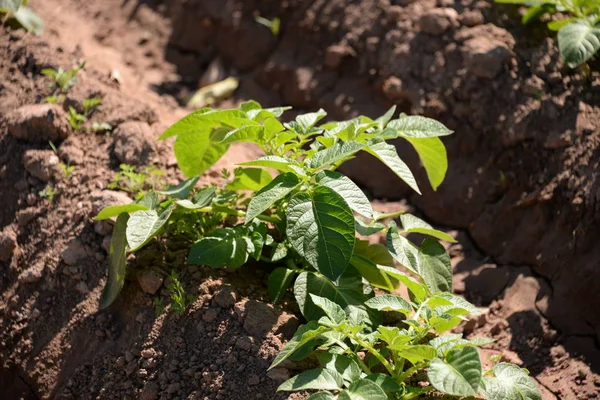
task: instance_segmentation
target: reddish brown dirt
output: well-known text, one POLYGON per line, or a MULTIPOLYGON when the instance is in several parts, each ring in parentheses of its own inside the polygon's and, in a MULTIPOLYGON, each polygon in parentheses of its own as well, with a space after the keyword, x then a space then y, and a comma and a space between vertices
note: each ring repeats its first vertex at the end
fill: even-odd
MULTIPOLYGON (((106 1, 54 0, 31 3, 48 24, 42 38, 0 30, 0 117, 22 105, 39 103, 48 92, 41 69, 49 66, 69 68, 84 58, 89 65, 70 95, 74 100, 97 94, 104 100, 92 120, 118 126, 128 121, 141 121, 155 135, 186 112, 175 101, 193 89, 210 62, 220 60, 226 73, 240 77, 241 86, 232 102, 253 97, 266 105, 289 104, 298 109, 326 108, 334 119, 360 114, 377 116, 394 103, 403 111, 438 118, 457 132, 447 140, 451 169, 439 192, 413 196, 384 171, 361 157, 345 169, 378 199, 406 199, 431 220, 455 229, 460 244, 450 247, 455 273, 455 290, 485 309, 484 316, 460 328, 472 336, 489 335, 499 340, 485 353, 503 352, 505 358, 527 367, 541 384, 545 399, 596 399, 600 388, 600 331, 597 209, 600 78, 594 63, 590 75, 566 69, 558 59, 555 43, 541 27, 520 28, 514 7, 496 7, 484 1, 270 1, 106 1), (253 21, 256 14, 283 19, 279 38, 253 21), (108 78, 116 70, 120 76, 120 84, 108 78)), ((208 399, 287 398, 273 392, 287 371, 266 375, 267 365, 297 324, 293 303, 271 306, 264 292, 265 272, 261 268, 219 273, 179 266, 187 291, 199 297, 183 317, 170 313, 157 317, 151 296, 143 293, 133 276, 117 304, 105 312, 98 312, 98 297, 105 280, 106 254, 102 246, 106 231, 93 224, 93 192, 105 189, 120 164, 115 155, 115 132, 107 134, 75 133, 59 145, 59 156, 77 166, 70 181, 51 168, 50 182, 58 193, 52 204, 38 194, 47 184, 24 168, 23 158, 30 149, 51 150, 45 141, 27 142, 8 135, 6 118, 0 124, 0 230, 3 241, 17 244, 6 262, 0 256, 0 363, 0 386, 3 398, 208 399)), ((169 145, 154 145, 150 162, 165 170, 167 183, 177 178, 169 145)), ((133 273, 149 266, 168 268, 171 260, 155 259, 150 249, 131 263, 133 273)), ((255 154, 253 149, 237 148, 214 171, 255 154)), ((210 172, 204 181, 214 180, 219 174, 210 172)), ((402 147, 409 161, 415 156, 402 147)), ((394 205, 377 203, 380 210, 394 205)))

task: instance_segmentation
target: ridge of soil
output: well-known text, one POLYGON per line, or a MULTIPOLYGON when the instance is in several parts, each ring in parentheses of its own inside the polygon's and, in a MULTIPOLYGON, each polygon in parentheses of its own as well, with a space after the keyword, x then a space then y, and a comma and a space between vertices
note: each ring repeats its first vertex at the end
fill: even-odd
MULTIPOLYGON (((299 110, 323 107, 337 120, 360 113, 376 117, 394 102, 402 111, 436 117, 457 132, 447 141, 451 170, 436 196, 426 187, 422 197, 414 196, 366 158, 359 158, 345 170, 375 197, 391 200, 406 198, 431 220, 454 228, 459 244, 451 246, 455 290, 483 308, 483 316, 459 328, 470 337, 487 335, 499 340, 483 354, 503 353, 504 358, 528 368, 541 385, 545 399, 597 399, 600 384, 599 315, 596 311, 598 282, 596 194, 598 165, 598 72, 588 77, 563 68, 552 40, 522 40, 528 33, 486 2, 408 1, 259 1, 86 2, 75 0, 54 0, 31 4, 49 25, 41 39, 17 32, 0 31, 0 75, 7 77, 0 86, 0 116, 20 106, 40 102, 48 90, 40 69, 50 66, 68 68, 83 57, 89 65, 70 95, 77 99, 99 94, 104 102, 92 119, 120 128, 127 122, 146 123, 155 138, 167 125, 186 113, 172 100, 194 87, 211 60, 220 59, 227 73, 238 75, 242 84, 231 104, 251 97, 267 105, 290 104, 299 110), (282 34, 277 38, 253 21, 256 14, 282 18, 282 34), (108 78, 118 70, 121 84, 108 78)), ((92 193, 106 188, 118 167, 116 130, 108 134, 75 133, 59 145, 62 160, 80 160, 70 181, 56 174, 49 178, 59 192, 53 205, 38 194, 47 185, 23 167, 23 157, 29 150, 50 150, 46 142, 26 143, 9 135, 5 121, 0 123, 0 190, 4 206, 0 216, 1 236, 17 242, 10 261, 0 261, 0 364, 0 384, 5 398, 200 399, 288 398, 286 394, 274 394, 278 384, 298 366, 290 365, 267 374, 265 369, 299 322, 293 301, 271 306, 263 288, 267 272, 262 268, 218 272, 178 265, 188 292, 198 297, 185 315, 155 314, 154 297, 144 293, 136 282, 129 282, 117 303, 107 311, 97 311, 98 297, 105 281, 107 228, 91 222, 95 208, 92 193)), ((168 144, 156 144, 148 161, 165 170, 167 183, 179 179, 168 144)), ((253 156, 255 150, 240 145, 203 178, 204 183, 217 180, 219 169, 253 156)), ((153 258, 151 248, 132 261, 132 273, 142 273, 149 266, 167 266, 171 260, 153 258)), ((414 155, 400 145, 403 155, 415 165, 414 155)), ((395 204, 374 203, 382 210, 395 204)), ((166 281, 158 292, 166 294, 166 281)))

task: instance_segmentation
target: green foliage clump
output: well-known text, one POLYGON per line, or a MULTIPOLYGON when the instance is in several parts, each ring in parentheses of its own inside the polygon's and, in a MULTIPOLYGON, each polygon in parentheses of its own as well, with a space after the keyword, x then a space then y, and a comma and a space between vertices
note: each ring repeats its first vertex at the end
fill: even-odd
POLYGON ((271 364, 274 368, 287 359, 317 358, 322 367, 301 373, 282 384, 278 390, 319 390, 310 399, 400 399, 409 400, 436 390, 451 397, 483 396, 489 399, 541 399, 540 393, 527 372, 511 364, 498 364, 490 371, 484 372, 477 347, 492 342, 486 338, 469 340, 448 332, 479 309, 453 294, 450 258, 438 240, 453 242, 453 238, 416 217, 402 212, 383 214, 376 211, 358 185, 336 169, 362 151, 379 160, 418 193, 420 189, 412 173, 388 140, 403 139, 415 148, 434 190, 443 182, 447 169, 447 152, 440 138, 453 133, 442 124, 426 117, 401 115, 394 120, 394 108, 375 120, 362 116, 347 121, 318 124, 327 114, 322 110, 298 116, 285 124, 278 120, 287 107, 265 109, 251 100, 231 110, 200 109, 169 127, 159 139, 175 137, 174 150, 179 167, 188 179, 164 191, 150 191, 133 204, 105 208, 95 219, 117 217, 109 254, 109 275, 101 300, 101 308, 112 304, 124 284, 127 251, 137 251, 163 232, 191 229, 180 221, 200 215, 209 215, 223 222, 210 230, 187 232, 192 242, 187 262, 216 268, 239 268, 255 261, 274 265, 267 289, 276 302, 291 290, 306 321, 271 364), (262 149, 266 155, 238 165, 224 187, 209 186, 196 189, 200 176, 213 166, 235 141, 253 143, 262 149), (368 236, 380 232, 386 233, 386 245, 370 244, 356 235, 368 236), (383 325, 383 312, 399 314, 395 324, 383 325), (406 238, 412 232, 427 237, 418 244, 406 238), (409 291, 408 299, 393 294, 401 285, 409 291), (399 217, 399 222, 384 223, 388 217, 399 217), (375 295, 375 287, 390 294, 375 295))
POLYGON ((160 177, 164 175, 164 171, 159 170, 156 166, 151 166, 143 167, 141 171, 137 173, 135 165, 122 164, 118 167, 122 170, 117 172, 108 186, 109 189, 118 189, 135 195, 136 199, 141 199, 146 193, 148 189, 154 190, 161 185, 161 181, 160 177))
POLYGON ((569 67, 574 68, 583 64, 593 57, 600 48, 600 0, 494 0, 498 3, 505 3, 526 5, 528 8, 522 19, 522 23, 526 24, 545 15, 559 12, 571 15, 564 19, 554 20, 546 24, 551 31, 558 31, 558 42, 561 55, 569 67))
POLYGON ((27 6, 27 0, 0 0, 0 20, 6 25, 14 29, 18 29, 21 28, 38 35, 42 32, 44 24, 40 17, 27 6))

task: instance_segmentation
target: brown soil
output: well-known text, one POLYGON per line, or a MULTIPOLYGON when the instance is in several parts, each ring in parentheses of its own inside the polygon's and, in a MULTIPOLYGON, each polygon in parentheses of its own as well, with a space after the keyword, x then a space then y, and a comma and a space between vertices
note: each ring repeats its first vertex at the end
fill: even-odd
MULTIPOLYGON (((486 353, 503 352, 504 358, 528 368, 541 385, 545 399, 596 399, 600 390, 600 341, 598 224, 600 113, 600 75, 594 62, 590 74, 565 69, 543 25, 521 28, 514 7, 497 7, 485 1, 406 0, 326 1, 105 1, 53 0, 30 2, 48 25, 41 38, 0 30, 0 189, 3 208, 0 212, 0 391, 2 398, 199 399, 287 398, 274 389, 291 372, 284 369, 266 375, 270 361, 301 320, 295 313, 293 300, 271 306, 264 290, 267 271, 260 267, 220 272, 185 266, 175 260, 156 259, 152 247, 130 262, 132 276, 118 302, 107 311, 98 311, 98 299, 106 277, 106 238, 110 227, 92 222, 98 200, 110 182, 122 158, 140 156, 166 172, 165 183, 179 179, 168 143, 159 145, 147 140, 186 113, 176 102, 196 86, 205 70, 217 59, 226 74, 240 77, 241 87, 223 107, 251 97, 267 105, 289 104, 299 110, 323 107, 336 119, 361 114, 377 116, 394 103, 403 111, 438 118, 457 132, 446 141, 451 162, 447 180, 435 195, 426 189, 417 197, 364 156, 347 165, 346 172, 374 196, 380 209, 391 207, 386 201, 405 200, 430 220, 452 229, 460 244, 451 246, 456 291, 485 309, 482 317, 459 328, 467 334, 499 339, 486 353), (56 140, 61 159, 77 166, 67 181, 51 161, 53 154, 41 133, 29 141, 7 134, 18 107, 38 103, 50 92, 40 71, 48 66, 69 68, 84 58, 89 63, 69 97, 70 102, 94 95, 104 100, 92 119, 120 128, 110 133, 71 133, 65 141, 56 140), (165 268, 177 265, 188 292, 199 297, 182 317, 171 312, 156 316, 152 297, 141 290, 134 275, 148 267, 165 268), (253 20, 256 15, 282 18, 282 33, 277 38, 253 20), (38 195, 50 182, 58 191, 53 203, 38 195), (140 137, 128 137, 126 127, 133 124, 140 137), (118 70, 120 83, 109 77, 118 70)), ((205 176, 205 182, 217 180, 221 168, 258 153, 240 145, 205 176)), ((69 132, 56 123, 49 133, 69 132)), ((412 152, 399 148, 415 166, 412 152)))

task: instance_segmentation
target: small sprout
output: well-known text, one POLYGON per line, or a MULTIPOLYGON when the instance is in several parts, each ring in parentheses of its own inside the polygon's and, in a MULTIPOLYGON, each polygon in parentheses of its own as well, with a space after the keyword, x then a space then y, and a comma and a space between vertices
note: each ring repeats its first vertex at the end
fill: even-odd
POLYGON ((49 86, 55 90, 60 90, 61 93, 66 93, 76 84, 77 80, 77 74, 84 68, 86 64, 84 60, 79 66, 69 70, 65 71, 61 68, 57 70, 52 68, 44 69, 40 72, 44 75, 52 79, 53 83, 49 86))
POLYGON ((255 18, 256 22, 266 27, 271 30, 271 31, 274 36, 278 36, 280 32, 280 26, 281 22, 279 18, 276 17, 271 20, 269 20, 263 17, 259 16, 255 18))
POLYGON ((118 189, 126 192, 135 194, 135 198, 141 198, 149 188, 155 190, 158 185, 163 185, 160 177, 164 175, 164 171, 160 170, 155 166, 148 166, 143 168, 141 172, 136 172, 136 167, 128 164, 121 164, 120 167, 121 171, 117 172, 108 186, 109 189, 118 189))
POLYGON ((101 98, 96 97, 92 97, 84 100, 82 104, 84 109, 84 116, 89 117, 93 112, 102 102, 101 98))
POLYGON ((51 204, 54 202, 55 197, 57 193, 56 189, 50 184, 48 184, 43 190, 39 192, 39 194, 42 198, 46 198, 51 204))
POLYGON ((87 120, 86 116, 77 112, 74 107, 70 106, 69 107, 69 112, 67 116, 67 119, 69 123, 73 130, 79 130, 87 120))
POLYGON ((52 95, 44 98, 43 101, 45 103, 58 104, 62 103, 65 99, 66 98, 62 95, 52 95))
POLYGON ((173 302, 171 307, 174 312, 180 315, 184 314, 188 306, 195 301, 195 297, 191 295, 187 295, 179 279, 179 275, 176 271, 172 270, 169 279, 169 283, 167 287, 170 292, 170 297, 173 302))

